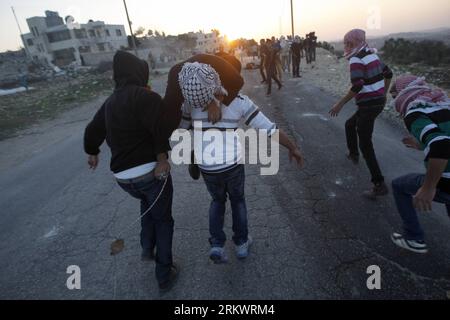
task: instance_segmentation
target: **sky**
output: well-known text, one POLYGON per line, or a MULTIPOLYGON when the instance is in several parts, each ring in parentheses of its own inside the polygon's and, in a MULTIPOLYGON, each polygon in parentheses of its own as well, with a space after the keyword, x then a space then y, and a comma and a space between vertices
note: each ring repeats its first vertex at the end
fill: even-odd
MULTIPOLYGON (((174 35, 185 32, 202 30, 208 32, 214 28, 219 29, 222 35, 226 35, 230 39, 235 39, 240 37, 256 39, 291 34, 290 0, 159 0, 126 0, 134 29, 142 27, 174 35)), ((444 27, 450 27, 448 16, 450 12, 450 0, 293 0, 295 33, 303 36, 310 31, 315 31, 320 40, 330 41, 343 39, 345 32, 353 28, 364 28, 369 36, 375 36, 398 32, 427 30, 444 27)), ((15 50, 21 46, 20 33, 11 10, 14 6, 23 33, 29 32, 25 19, 34 16, 44 16, 44 10, 58 11, 62 17, 72 15, 78 23, 86 23, 89 19, 105 21, 107 23, 128 25, 122 0, 0 0, 0 51, 15 50)))

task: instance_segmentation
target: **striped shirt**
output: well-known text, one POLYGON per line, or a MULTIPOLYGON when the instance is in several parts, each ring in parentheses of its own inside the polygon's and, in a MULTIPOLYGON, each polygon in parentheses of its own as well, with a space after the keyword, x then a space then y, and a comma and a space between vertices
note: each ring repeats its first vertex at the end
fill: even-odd
MULTIPOLYGON (((406 115, 404 121, 409 131, 420 143, 425 155, 425 166, 428 166, 428 162, 430 158, 445 159, 450 160, 450 101, 439 103, 422 102, 417 100, 409 105, 409 110, 406 115)), ((439 189, 450 194, 450 161, 449 161, 440 181, 438 185, 439 189)))
POLYGON ((277 126, 266 117, 253 102, 250 98, 244 95, 238 95, 229 106, 221 105, 222 113, 222 117, 221 121, 214 124, 208 121, 208 113, 200 108, 189 109, 186 105, 183 105, 183 113, 180 128, 189 129, 194 128, 194 151, 199 166, 201 170, 207 173, 218 173, 230 170, 237 166, 242 159, 241 144, 238 136, 235 130, 239 128, 239 124, 243 120, 245 124, 257 129, 267 130, 269 137, 275 133, 277 126), (220 142, 215 139, 209 139, 208 133, 220 131, 222 139, 220 142), (213 156, 212 158, 210 150, 221 153, 221 157, 213 156), (196 139, 195 134, 202 130, 202 139, 196 139))
POLYGON ((371 53, 368 49, 364 48, 360 52, 350 59, 350 68, 352 88, 351 89, 356 95, 355 99, 358 106, 377 106, 385 104, 385 85, 384 80, 393 78, 393 74, 389 67, 381 61, 377 54, 371 53))

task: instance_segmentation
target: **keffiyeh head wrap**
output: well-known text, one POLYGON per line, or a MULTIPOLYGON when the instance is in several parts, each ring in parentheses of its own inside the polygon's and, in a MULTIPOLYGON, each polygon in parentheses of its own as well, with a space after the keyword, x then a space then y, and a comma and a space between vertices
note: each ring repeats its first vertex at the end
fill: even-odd
POLYGON ((348 59, 350 59, 358 53, 363 49, 368 49, 371 53, 375 53, 378 51, 374 48, 370 48, 366 42, 366 34, 364 30, 358 29, 353 29, 347 33, 344 38, 344 56, 348 59))
POLYGON ((395 92, 397 95, 394 101, 395 107, 401 116, 405 116, 412 103, 416 101, 424 103, 439 103, 449 101, 447 96, 441 89, 434 89, 427 84, 424 77, 419 77, 412 75, 404 75, 399 77, 398 77, 391 92, 395 92))
POLYGON ((179 75, 179 84, 186 104, 193 108, 204 108, 214 100, 216 95, 228 95, 226 89, 222 86, 220 78, 217 72, 209 65, 196 62, 191 63, 185 63, 179 75))

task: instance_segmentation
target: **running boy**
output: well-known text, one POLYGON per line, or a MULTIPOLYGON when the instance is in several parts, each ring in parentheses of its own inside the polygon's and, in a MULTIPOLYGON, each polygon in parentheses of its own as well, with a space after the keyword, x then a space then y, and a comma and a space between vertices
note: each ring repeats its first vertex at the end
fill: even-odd
POLYGON ((359 147, 369 168, 374 186, 372 190, 364 192, 365 196, 372 199, 388 194, 388 189, 386 185, 374 151, 372 140, 372 136, 376 119, 383 110, 386 103, 386 95, 389 90, 390 83, 393 76, 392 71, 379 59, 375 49, 369 48, 366 42, 365 31, 358 29, 353 29, 345 35, 344 41, 346 58, 350 61, 350 69, 352 86, 347 95, 340 100, 330 111, 331 117, 336 117, 342 109, 346 103, 355 98, 358 108, 356 112, 352 117, 348 119, 345 126, 347 143, 349 151, 348 157, 353 163, 357 164, 359 160, 358 139, 359 137, 359 147))

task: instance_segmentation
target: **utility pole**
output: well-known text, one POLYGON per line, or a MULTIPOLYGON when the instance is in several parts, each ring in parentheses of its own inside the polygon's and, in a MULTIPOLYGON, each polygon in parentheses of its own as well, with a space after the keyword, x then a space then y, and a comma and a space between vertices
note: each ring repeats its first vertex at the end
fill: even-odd
POLYGON ((129 26, 131 35, 131 40, 133 48, 135 52, 135 55, 138 56, 137 47, 135 39, 132 28, 132 24, 130 20, 128 11, 127 7, 126 0, 123 0, 123 1, 125 8, 126 13, 129 26))
MULTIPOLYGON (((11 6, 12 11, 16 22, 20 33, 20 36, 23 43, 24 41, 22 37, 23 33, 18 20, 16 15, 15 10, 13 6, 11 6)), ((29 54, 29 52, 25 43, 24 44, 24 48, 27 54, 28 56, 29 54)))
POLYGON ((293 0, 290 0, 291 8, 291 25, 292 31, 291 29, 292 33, 292 38, 293 40, 295 36, 294 25, 294 20, 293 5, 293 0))

